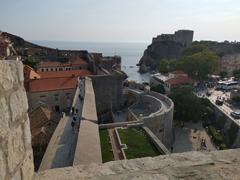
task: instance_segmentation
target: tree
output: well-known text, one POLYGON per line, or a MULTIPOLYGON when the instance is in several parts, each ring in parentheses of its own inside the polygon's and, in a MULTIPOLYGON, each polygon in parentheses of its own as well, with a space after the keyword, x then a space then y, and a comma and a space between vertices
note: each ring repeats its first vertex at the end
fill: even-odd
POLYGON ((151 91, 153 91, 163 94, 167 93, 165 91, 165 90, 164 86, 161 84, 158 85, 153 87, 151 87, 151 91))
POLYGON ((199 100, 197 96, 195 96, 192 92, 192 87, 190 86, 179 86, 177 87, 172 89, 170 96, 170 97, 173 101, 175 106, 174 111, 174 116, 177 120, 184 121, 194 121, 194 122, 198 121, 200 116, 201 116, 201 105, 199 100))
POLYGON ((234 77, 238 79, 240 79, 240 69, 236 69, 238 70, 234 70, 233 73, 234 77))
POLYGON ((31 57, 28 57, 26 58, 22 61, 24 65, 27 65, 35 69, 38 63, 38 62, 33 60, 31 57))
POLYGON ((225 78, 228 74, 228 72, 224 70, 222 70, 222 72, 221 70, 219 74, 221 78, 225 78))
POLYGON ((192 91, 192 87, 188 85, 181 85, 183 86, 178 86, 172 89, 171 94, 170 92, 170 97, 173 101, 175 106, 174 109, 174 116, 177 120, 182 121, 191 121, 195 122, 200 121, 208 122, 215 118, 215 117, 211 102, 208 101, 210 100, 198 98, 192 91))
POLYGON ((219 61, 219 57, 214 53, 210 51, 206 50, 199 52, 189 56, 185 56, 181 59, 182 63, 182 69, 190 75, 192 77, 201 80, 205 79, 210 74, 217 73, 219 70, 220 63, 219 61))
POLYGON ((178 61, 174 59, 163 59, 160 61, 159 68, 159 72, 164 73, 166 73, 176 70, 178 66, 178 61))

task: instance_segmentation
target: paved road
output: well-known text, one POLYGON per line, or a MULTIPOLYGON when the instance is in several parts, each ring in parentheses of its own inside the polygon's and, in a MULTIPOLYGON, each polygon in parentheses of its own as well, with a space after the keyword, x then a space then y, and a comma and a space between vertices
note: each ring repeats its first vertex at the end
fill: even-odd
MULTIPOLYGON (((236 108, 228 105, 229 104, 225 103, 221 106, 217 106, 218 108, 222 110, 222 112, 224 112, 227 116, 238 124, 240 125, 240 120, 234 119, 232 116, 231 118, 231 114, 230 116, 231 112, 235 111, 239 111, 240 110, 236 108)), ((230 98, 230 93, 224 93, 221 91, 213 91, 213 93, 208 98, 215 106, 215 102, 218 96, 219 97, 221 96, 222 99, 224 97, 226 99, 230 98)))

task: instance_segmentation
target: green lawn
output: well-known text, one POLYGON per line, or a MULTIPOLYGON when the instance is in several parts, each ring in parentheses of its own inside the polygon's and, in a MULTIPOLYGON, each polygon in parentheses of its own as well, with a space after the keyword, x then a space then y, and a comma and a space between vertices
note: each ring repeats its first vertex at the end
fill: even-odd
POLYGON ((102 157, 103 163, 110 161, 113 161, 114 159, 113 154, 111 150, 112 149, 111 145, 110 140, 107 129, 103 129, 105 130, 99 130, 100 139, 101 143, 101 147, 102 157))
POLYGON ((160 153, 152 143, 143 130, 144 129, 130 128, 128 129, 118 129, 118 132, 121 139, 122 144, 127 144, 127 148, 128 147, 125 151, 127 158, 127 159, 131 159, 145 157, 151 157, 155 156, 160 155, 160 153))

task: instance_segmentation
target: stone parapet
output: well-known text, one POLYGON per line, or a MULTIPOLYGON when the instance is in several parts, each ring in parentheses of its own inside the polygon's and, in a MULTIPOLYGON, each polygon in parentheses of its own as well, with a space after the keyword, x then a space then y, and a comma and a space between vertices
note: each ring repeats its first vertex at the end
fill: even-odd
POLYGON ((197 180, 201 179, 206 180, 239 180, 240 174, 240 149, 234 150, 219 151, 207 152, 190 152, 178 154, 164 155, 152 158, 150 157, 130 160, 114 161, 103 164, 92 164, 85 166, 85 165, 44 171, 35 176, 35 180, 50 180, 54 179, 61 180, 79 180, 86 179, 91 180, 95 179, 102 180, 112 179, 116 180, 125 179, 142 179, 161 180, 176 179, 197 180))
POLYGON ((9 179, 32 179, 34 173, 33 158, 31 144, 31 137, 29 121, 27 110, 28 110, 28 106, 26 94, 23 84, 24 79, 23 76, 23 67, 22 63, 16 61, 7 61, 0 61, 0 180, 9 179))

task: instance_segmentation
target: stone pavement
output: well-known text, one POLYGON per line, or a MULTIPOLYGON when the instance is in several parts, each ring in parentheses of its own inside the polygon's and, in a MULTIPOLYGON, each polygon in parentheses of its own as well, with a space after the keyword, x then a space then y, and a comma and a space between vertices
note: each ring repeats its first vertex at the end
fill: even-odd
MULTIPOLYGON (((63 117, 60 121, 50 141, 39 168, 39 171, 42 171, 48 169, 72 166, 74 158, 76 145, 78 136, 78 127, 77 125, 75 129, 72 128, 71 124, 73 116, 71 114, 63 117)), ((78 96, 79 92, 78 88, 75 95, 76 96, 78 100, 74 102, 74 107, 78 109, 77 120, 77 124, 79 125, 80 114, 82 113, 82 104, 79 100, 78 96)))
POLYGON ((98 123, 96 107, 94 90, 93 89, 92 82, 90 78, 85 78, 85 95, 82 110, 82 114, 80 127, 78 135, 78 139, 76 147, 73 165, 85 164, 96 163, 102 163, 101 148, 98 123))
POLYGON ((175 127, 175 142, 173 145, 173 153, 179 153, 189 151, 200 151, 201 149, 201 142, 202 138, 206 140, 207 151, 209 151, 216 150, 216 149, 210 138, 203 127, 202 127, 201 123, 189 123, 185 123, 185 124, 183 128, 179 127, 175 127))

